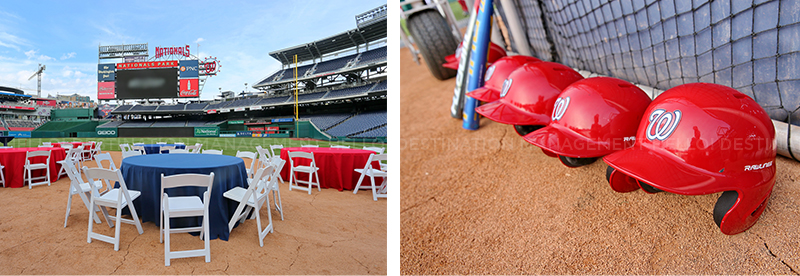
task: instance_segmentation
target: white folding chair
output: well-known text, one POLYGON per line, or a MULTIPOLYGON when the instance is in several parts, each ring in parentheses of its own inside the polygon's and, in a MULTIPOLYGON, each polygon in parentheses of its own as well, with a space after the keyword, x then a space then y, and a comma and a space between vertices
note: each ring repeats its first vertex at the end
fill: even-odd
POLYGON ((184 149, 173 149, 169 150, 169 152, 170 154, 175 153, 191 153, 188 150, 184 149))
POLYGON ((198 147, 195 145, 188 145, 190 146, 185 146, 185 150, 186 150, 190 153, 196 153, 194 152, 198 151, 198 147))
POLYGON ((82 148, 80 158, 81 156, 81 165, 82 167, 82 162, 87 160, 91 160, 92 156, 92 148, 91 148, 93 144, 91 143, 82 143, 82 148))
MULTIPOLYGON (((78 154, 80 154, 80 149, 75 148, 71 148, 66 150, 66 155, 65 159, 60 161, 56 161, 56 163, 60 164, 61 168, 59 169, 58 178, 62 177, 63 175, 67 175, 67 167, 65 166, 65 162, 71 162, 76 169, 80 167, 77 164, 79 161, 76 159, 78 154)), ((78 171, 80 171, 79 168, 78 171)))
POLYGON ((175 142, 172 144, 181 145, 185 145, 185 143, 181 142, 175 142))
POLYGON ((196 143, 195 146, 196 146, 196 150, 191 153, 195 153, 197 154, 201 153, 201 151, 203 144, 199 143, 196 143))
POLYGON ((145 149, 143 145, 139 145, 135 144, 130 148, 134 151, 138 151, 142 154, 140 155, 145 155, 146 153, 145 149))
POLYGON ((202 153, 205 154, 210 154, 221 155, 223 154, 223 150, 202 150, 202 153))
POLYGON ((353 192, 355 194, 357 193, 365 176, 369 176, 371 183, 371 187, 374 201, 377 201, 378 198, 387 198, 386 188, 386 184, 388 180, 386 171, 381 169, 374 169, 372 166, 372 162, 375 161, 381 162, 387 160, 387 154, 370 154, 368 161, 363 169, 354 169, 354 171, 360 173, 361 175, 353 192), (375 177, 383 177, 384 180, 380 186, 376 189, 375 182, 375 177))
POLYGON ((317 148, 320 146, 317 145, 302 145, 301 147, 317 148))
POLYGON ((33 186, 47 184, 49 187, 51 183, 50 174, 50 165, 49 167, 50 153, 52 153, 48 150, 44 150, 42 151, 30 151, 26 153, 26 159, 24 167, 24 171, 23 180, 27 180, 29 188, 30 190, 33 186), (32 174, 33 171, 41 171, 42 169, 45 175, 37 177, 33 177, 32 174), (38 157, 46 157, 46 160, 43 162, 36 162, 31 159, 38 157), (38 182, 32 182, 34 181, 40 181, 38 182))
POLYGON ((280 151, 283 147, 282 143, 281 145, 270 145, 269 149, 271 154, 271 158, 273 156, 280 156, 280 151), (276 149, 277 149, 278 149, 278 153, 276 155, 274 151, 276 149))
POLYGON ((110 227, 115 227, 115 236, 111 237, 92 232, 93 226, 92 219, 90 215, 87 237, 87 243, 91 243, 93 238, 94 239, 114 244, 114 251, 119 251, 120 235, 120 227, 122 222, 135 225, 140 235, 144 233, 135 208, 131 203, 141 195, 141 191, 129 190, 128 189, 120 170, 113 171, 100 168, 89 168, 84 166, 83 170, 89 183, 94 183, 94 181, 102 180, 108 183, 119 182, 119 188, 107 187, 107 191, 101 194, 95 186, 91 185, 91 193, 89 209, 90 214, 95 212, 94 207, 98 206, 101 210, 107 221, 110 227), (129 208, 133 220, 121 218, 123 208, 129 208), (106 207, 116 208, 116 217, 111 217, 108 213, 106 207), (115 225, 111 226, 111 220, 115 220, 115 225))
POLYGON ((293 188, 308 191, 308 194, 311 194, 312 186, 317 186, 319 191, 321 191, 318 173, 319 168, 316 165, 313 153, 309 152, 301 152, 297 151, 293 152, 288 152, 288 156, 290 163, 290 172, 289 191, 293 188), (307 166, 301 165, 295 165, 295 158, 310 159, 311 163, 307 166), (309 181, 299 180, 296 174, 297 172, 306 173, 309 175, 309 181), (307 187, 299 187, 300 183, 309 185, 307 187), (314 182, 314 176, 316 176, 316 182, 314 182))
POLYGON ((383 154, 385 152, 385 148, 379 147, 363 147, 364 150, 370 150, 376 152, 378 154, 383 154))
POLYGON ((236 156, 236 157, 241 158, 244 160, 245 158, 250 159, 250 164, 249 168, 246 168, 246 170, 248 177, 252 177, 255 171, 254 172, 255 165, 258 161, 256 158, 256 153, 248 151, 237 151, 236 156))
POLYGON ((138 156, 143 155, 142 152, 135 150, 130 150, 132 151, 123 152, 122 155, 122 159, 124 159, 128 157, 134 156, 138 156))
POLYGON ((165 146, 163 145, 159 147, 159 153, 165 153, 165 152, 169 153, 170 150, 173 150, 177 148, 174 146, 165 146))
POLYGON ((3 169, 6 167, 1 164, 0 165, 0 182, 2 182, 3 187, 7 187, 5 185, 5 181, 3 169))
POLYGON ((286 162, 286 161, 278 157, 273 157, 269 159, 270 161, 270 165, 274 168, 274 172, 270 177, 270 184, 269 190, 272 191, 273 199, 276 209, 281 214, 281 220, 284 220, 284 216, 283 211, 282 204, 279 187, 279 183, 283 182, 282 178, 280 174, 286 162), (277 181, 280 180, 280 182, 277 181))
POLYGON ((72 149, 74 146, 70 143, 62 142, 58 143, 60 144, 62 148, 68 149, 72 149))
POLYGON ((42 148, 53 148, 53 146, 51 145, 40 145, 37 147, 42 148))
POLYGON ((208 175, 198 174, 185 174, 173 175, 165 177, 163 173, 161 175, 161 213, 160 242, 164 242, 165 262, 165 266, 170 266, 170 260, 177 258, 197 257, 204 256, 206 262, 210 262, 209 206, 210 194, 213 184, 214 174, 213 172, 208 175), (178 251, 170 251, 170 234, 177 233, 197 232, 198 230, 201 234, 201 239, 204 240, 204 249, 178 251), (205 187, 206 191, 203 194, 203 200, 198 196, 169 196, 165 189, 180 187, 205 187), (170 223, 170 218, 189 217, 198 217, 203 216, 202 225, 194 227, 171 228, 170 223))
POLYGON ((91 150, 91 154, 93 158, 96 155, 101 153, 101 147, 103 143, 102 141, 96 143, 94 148, 92 149, 91 150))
POLYGON ((337 145, 333 145, 329 147, 331 148, 335 148, 350 149, 350 146, 337 145))
POLYGON ((107 153, 99 154, 95 155, 95 161, 97 165, 99 168, 103 168, 111 170, 117 170, 117 168, 110 154, 111 153, 105 152, 107 153), (109 165, 108 167, 103 166, 103 161, 108 161, 109 165))
MULTIPOLYGON (((91 189, 90 184, 86 182, 78 171, 73 162, 66 162, 61 166, 63 166, 70 180, 70 185, 68 197, 68 201, 66 210, 64 227, 67 227, 68 219, 71 208, 71 202, 74 195, 79 195, 84 204, 87 209, 87 211, 90 210, 89 204, 90 204, 91 189)), ((91 214, 96 224, 102 222, 95 212, 91 214)), ((93 183, 98 190, 103 187, 102 181, 94 181, 93 183)))
POLYGON ((43 145, 46 146, 52 146, 52 143, 50 142, 43 142, 43 145))
POLYGON ((243 223, 249 213, 253 212, 251 218, 255 217, 257 221, 257 227, 260 246, 263 247, 263 239, 268 233, 273 232, 273 226, 271 212, 268 212, 268 225, 262 231, 260 212, 261 207, 266 205, 269 209, 269 203, 267 185, 268 187, 266 176, 270 175, 275 170, 271 167, 258 169, 252 181, 246 189, 239 187, 235 187, 227 191, 223 195, 227 198, 239 202, 239 204, 229 222, 229 231, 233 231, 232 230, 238 220, 243 223))
POLYGON ((160 145, 164 144, 168 144, 165 142, 157 142, 156 144, 160 145))
POLYGON ((120 144, 119 147, 120 147, 122 152, 127 152, 132 150, 130 145, 128 144, 120 144))
POLYGON ((268 165, 268 159, 272 157, 272 155, 269 149, 264 148, 259 145, 259 146, 256 147, 256 153, 258 154, 258 158, 259 164, 258 168, 265 167, 268 165))

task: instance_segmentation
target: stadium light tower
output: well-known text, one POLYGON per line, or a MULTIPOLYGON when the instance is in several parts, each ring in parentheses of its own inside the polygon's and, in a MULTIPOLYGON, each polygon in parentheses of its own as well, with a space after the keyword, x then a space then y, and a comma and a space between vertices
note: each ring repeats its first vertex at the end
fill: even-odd
POLYGON ((45 65, 39 64, 39 66, 37 70, 28 80, 31 80, 34 76, 38 76, 37 96, 38 97, 40 98, 41 96, 41 75, 45 69, 45 65))

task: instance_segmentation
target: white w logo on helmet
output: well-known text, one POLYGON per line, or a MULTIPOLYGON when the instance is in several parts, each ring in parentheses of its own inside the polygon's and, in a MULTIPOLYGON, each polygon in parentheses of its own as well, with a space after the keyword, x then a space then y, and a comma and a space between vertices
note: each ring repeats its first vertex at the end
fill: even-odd
POLYGON ((485 80, 485 82, 490 80, 495 70, 495 65, 491 65, 487 70, 485 74, 484 82, 485 80))
POLYGON ((570 101, 570 97, 562 98, 559 97, 556 101, 554 107, 551 119, 555 121, 561 119, 569 105, 570 101))
POLYGON ((652 112, 649 117, 649 123, 646 129, 646 137, 650 140, 660 140, 662 141, 668 138, 676 128, 680 121, 682 113, 679 109, 672 112, 667 112, 663 109, 657 109, 652 112))
POLYGON ((509 78, 509 79, 504 80, 500 96, 501 98, 506 96, 506 95, 510 89, 513 80, 509 78))

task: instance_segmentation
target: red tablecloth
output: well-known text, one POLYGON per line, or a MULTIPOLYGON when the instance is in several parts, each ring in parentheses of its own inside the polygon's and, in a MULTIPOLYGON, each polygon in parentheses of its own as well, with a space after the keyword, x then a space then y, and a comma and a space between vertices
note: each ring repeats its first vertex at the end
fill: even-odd
MULTIPOLYGON (((80 146, 84 143, 90 143, 91 145, 91 147, 89 148, 93 149, 95 145, 95 143, 91 142, 65 142, 68 144, 72 144, 74 149, 80 146)), ((62 143, 52 143, 53 147, 60 148, 62 143)))
MULTIPOLYGON (((0 164, 6 167, 3 170, 6 183, 5 187, 19 188, 24 186, 24 169, 26 154, 28 151, 51 150, 50 165, 50 170, 51 182, 54 182, 58 180, 58 173, 61 167, 61 165, 55 162, 65 159, 66 155, 66 150, 63 148, 52 147, 54 148, 14 148, 0 149, 0 164)), ((35 162, 43 162, 47 157, 37 157, 32 159, 35 162)), ((33 173, 34 177, 42 175, 42 171, 34 171, 33 173)))
MULTIPOLYGON (((334 188, 340 191, 344 189, 353 190, 357 184, 360 174, 353 170, 357 168, 364 168, 370 154, 374 153, 373 151, 358 149, 328 148, 314 148, 292 147, 281 149, 280 157, 287 162, 281 172, 282 178, 288 183, 289 179, 290 163, 288 159, 288 151, 296 151, 313 152, 315 160, 319 169, 318 173, 321 188, 334 188)), ((295 164, 304 165, 309 165, 311 160, 305 159, 295 158, 295 164)), ((308 174, 302 173, 295 173, 302 180, 308 180, 308 174)), ((372 167, 377 169, 380 167, 378 162, 373 162, 372 167)), ((362 183, 362 186, 370 181, 365 177, 366 183, 362 183)))

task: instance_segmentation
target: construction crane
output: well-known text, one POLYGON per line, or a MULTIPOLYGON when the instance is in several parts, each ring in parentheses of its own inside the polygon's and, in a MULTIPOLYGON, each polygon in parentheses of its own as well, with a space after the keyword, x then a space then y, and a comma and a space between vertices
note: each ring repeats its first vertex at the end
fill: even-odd
POLYGON ((38 97, 40 98, 41 96, 41 75, 45 69, 45 65, 39 64, 39 66, 37 70, 28 80, 31 80, 34 76, 38 76, 37 96, 38 97))

